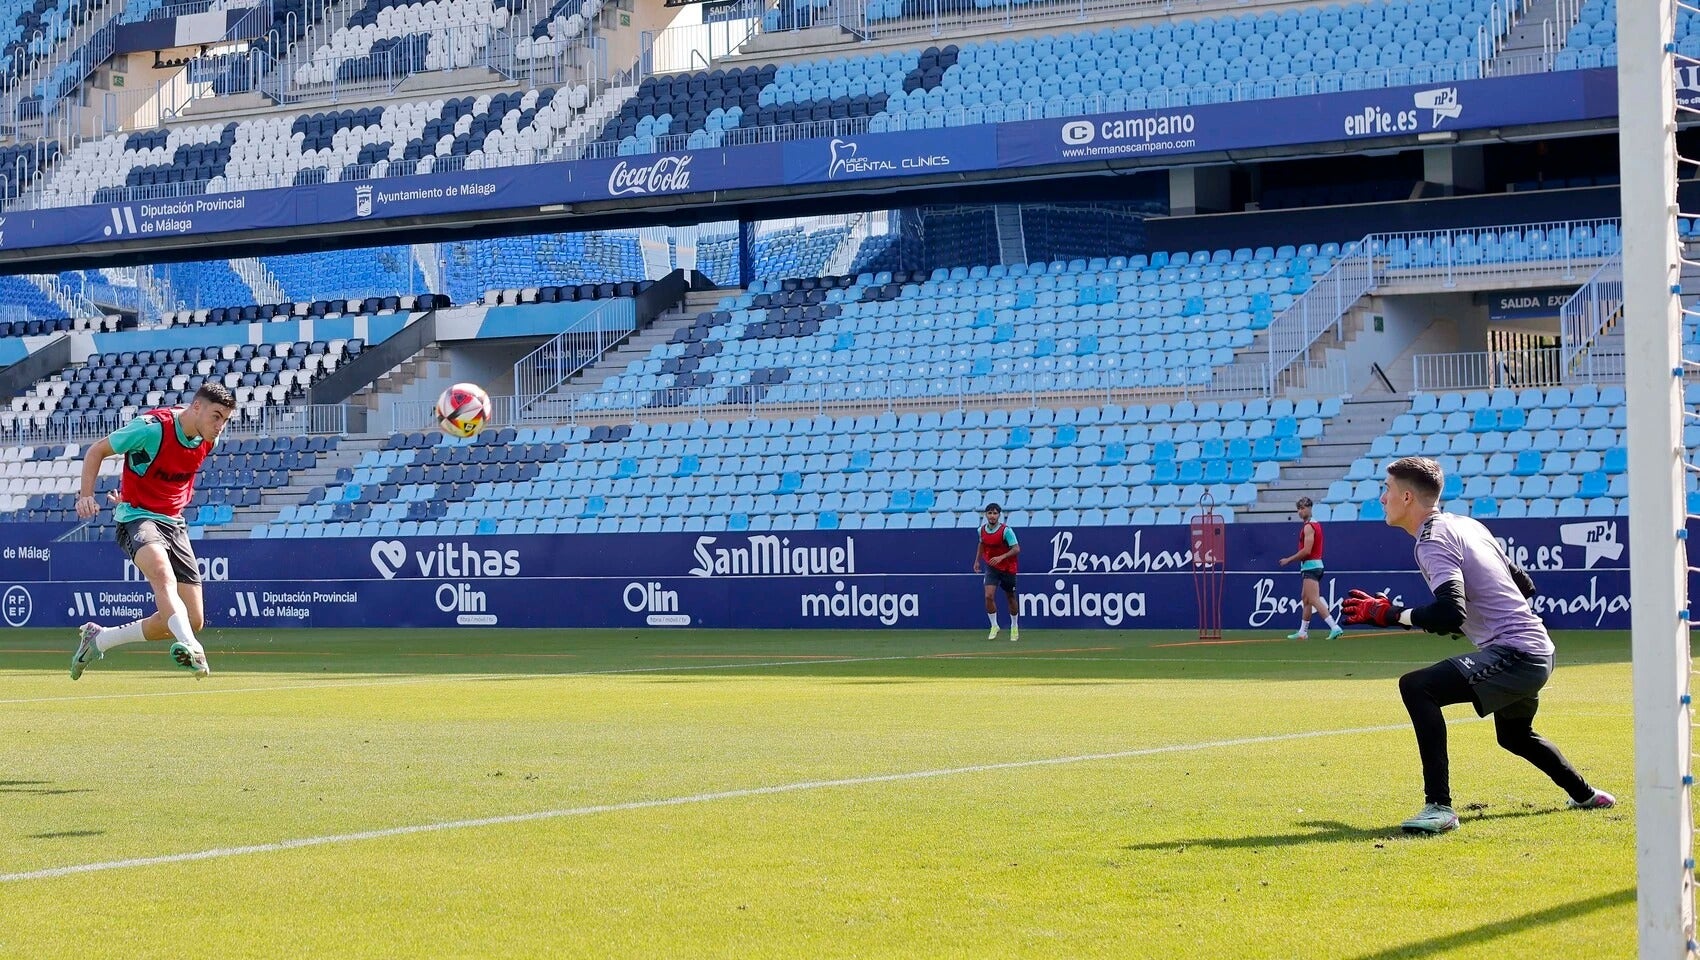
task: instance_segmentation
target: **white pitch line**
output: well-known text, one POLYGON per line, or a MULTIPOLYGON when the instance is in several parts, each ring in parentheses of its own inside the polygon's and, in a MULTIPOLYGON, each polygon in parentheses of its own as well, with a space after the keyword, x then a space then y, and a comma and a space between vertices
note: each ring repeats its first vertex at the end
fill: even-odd
POLYGON ((209 685, 176 691, 160 691, 35 698, 3 699, 0 704, 61 703, 119 699, 290 691, 417 684, 422 683, 530 679, 543 680, 575 677, 696 670, 730 669, 740 667, 770 667, 926 659, 917 655, 834 659, 784 660, 714 664, 685 664, 664 666, 620 668, 549 673, 466 674, 442 674, 380 680, 358 680, 267 686, 224 688, 209 685))
POLYGON ((208 684, 181 690, 28 698, 0 699, 0 705, 44 703, 68 703, 119 699, 192 696, 400 685, 477 680, 546 679, 627 674, 765 667, 780 667, 898 661, 944 660, 989 660, 1089 662, 1240 664, 1275 663, 1349 665, 1401 665, 1430 662, 1426 659, 1400 660, 1320 660, 1312 658, 1275 658, 1203 659, 1180 657, 1044 657, 1033 655, 999 655, 972 653, 939 652, 919 655, 741 662, 718 664, 686 664, 548 673, 444 674, 387 679, 357 680, 266 686, 223 688, 208 684))
MULTIPOLYGON (((1258 736, 1183 744, 1175 744, 1111 752, 974 765, 829 780, 815 780, 665 798, 594 805, 481 818, 412 825, 148 857, 71 865, 0 875, 1 884, 82 874, 202 861, 403 836, 704 803, 816 790, 932 779, 951 776, 1116 760, 1175 753, 1407 730, 1409 723, 1258 736)), ((1452 723, 1469 722, 1475 718, 1460 718, 1452 723)))

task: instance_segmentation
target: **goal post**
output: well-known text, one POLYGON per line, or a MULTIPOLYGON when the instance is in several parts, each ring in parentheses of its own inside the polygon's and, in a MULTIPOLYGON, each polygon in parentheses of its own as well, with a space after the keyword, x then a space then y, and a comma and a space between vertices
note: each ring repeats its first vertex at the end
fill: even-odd
POLYGON ((1677 235, 1674 55, 1675 0, 1626 0, 1617 4, 1618 82, 1624 294, 1625 389, 1628 411, 1629 517, 1639 956, 1644 960, 1670 960, 1695 956, 1690 747, 1692 724, 1687 584, 1683 369, 1680 350, 1682 261, 1677 235))

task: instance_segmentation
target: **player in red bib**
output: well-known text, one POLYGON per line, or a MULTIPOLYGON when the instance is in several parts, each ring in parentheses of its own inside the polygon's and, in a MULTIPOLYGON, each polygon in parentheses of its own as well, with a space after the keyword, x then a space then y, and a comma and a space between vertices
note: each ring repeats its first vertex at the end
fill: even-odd
POLYGON ((195 634, 204 624, 201 580, 182 514, 191 501, 196 474, 234 412, 236 403, 230 391, 219 381, 207 381, 186 407, 153 409, 88 448, 85 454, 76 514, 85 521, 98 516, 101 507, 93 494, 102 461, 116 455, 125 458, 119 490, 112 496, 118 543, 150 585, 159 611, 147 618, 108 629, 91 622, 82 626, 70 670, 71 679, 79 679, 87 665, 113 647, 133 642, 172 639, 171 655, 176 662, 202 678, 209 674, 205 653, 195 634))
POLYGON ((1328 639, 1336 639, 1344 633, 1343 629, 1332 616, 1328 604, 1321 599, 1320 586, 1324 573, 1323 553, 1324 545, 1322 525, 1312 519, 1313 504, 1310 497, 1301 497, 1296 504, 1301 523, 1301 531, 1297 552, 1279 560, 1282 566, 1295 562, 1300 563, 1301 580, 1301 625, 1295 633, 1288 635, 1289 640, 1307 640, 1309 624, 1313 612, 1320 615, 1329 629, 1328 639))
POLYGON ((995 597, 997 589, 1001 586, 1006 598, 1010 624, 1010 642, 1019 641, 1018 606, 1016 588, 1017 562, 1020 546, 1014 531, 1001 521, 1001 506, 991 502, 984 510, 985 523, 978 528, 978 538, 973 569, 978 574, 985 563, 984 592, 985 608, 991 625, 987 640, 996 640, 999 633, 995 597))

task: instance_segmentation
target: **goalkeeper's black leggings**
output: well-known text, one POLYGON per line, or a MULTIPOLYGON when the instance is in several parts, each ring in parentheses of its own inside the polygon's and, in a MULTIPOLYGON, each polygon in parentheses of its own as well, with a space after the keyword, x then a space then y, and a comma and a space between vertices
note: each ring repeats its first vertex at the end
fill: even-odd
MULTIPOLYGON (((1441 708, 1448 705, 1477 702, 1466 676, 1450 661, 1442 661, 1429 667, 1407 673, 1399 679, 1400 691, 1414 727, 1422 765, 1426 802, 1451 806, 1447 727, 1441 708)), ((1593 790, 1556 747, 1532 729, 1533 711, 1527 716, 1494 715, 1498 744, 1506 750, 1527 760, 1547 775, 1574 800, 1581 802, 1592 798, 1593 790)))

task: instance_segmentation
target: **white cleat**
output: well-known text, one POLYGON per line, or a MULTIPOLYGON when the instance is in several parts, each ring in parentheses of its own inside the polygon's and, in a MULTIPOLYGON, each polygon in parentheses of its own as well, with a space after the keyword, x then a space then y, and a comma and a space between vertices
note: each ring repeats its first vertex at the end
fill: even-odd
POLYGON ((997 640, 1000 632, 999 627, 993 626, 990 630, 987 636, 987 641, 993 641, 997 640))
POLYGON ((1429 803, 1417 814, 1401 823, 1401 828, 1405 833, 1420 834, 1438 834, 1456 829, 1459 824, 1459 819, 1451 806, 1429 803))
POLYGON ((178 665, 194 672, 197 680, 206 678, 210 674, 204 650, 197 641, 192 648, 189 644, 180 641, 173 643, 170 649, 171 656, 178 665))
POLYGON ((103 627, 91 622, 83 625, 79 631, 79 642, 72 659, 70 669, 70 676, 73 681, 78 680, 90 662, 105 657, 98 648, 96 640, 103 627))
POLYGON ((1012 627, 1009 639, 1010 642, 1018 642, 1020 638, 1020 635, 1018 627, 1012 627))
POLYGON ((1612 794, 1596 790, 1591 798, 1586 801, 1580 802, 1573 799, 1568 800, 1567 805, 1568 809, 1581 809, 1585 810, 1600 809, 1608 809, 1616 806, 1616 799, 1612 794))

